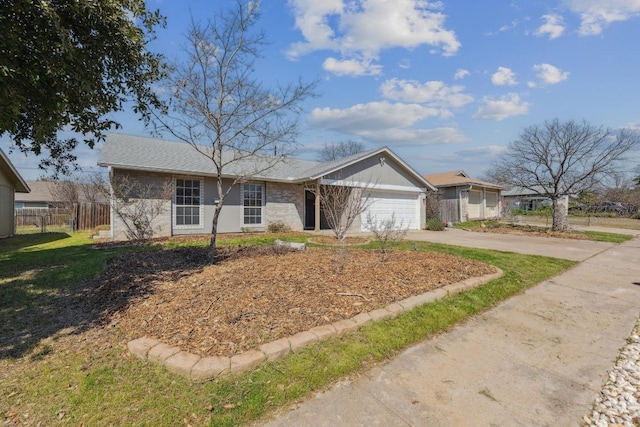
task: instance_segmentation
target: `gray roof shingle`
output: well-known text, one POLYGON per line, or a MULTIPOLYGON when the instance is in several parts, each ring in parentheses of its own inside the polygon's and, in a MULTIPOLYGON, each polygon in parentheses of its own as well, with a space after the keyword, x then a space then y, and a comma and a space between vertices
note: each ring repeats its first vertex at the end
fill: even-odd
MULTIPOLYGON (((211 159, 206 156, 212 151, 210 147, 203 146, 199 147, 199 152, 187 143, 113 133, 110 133, 106 140, 98 161, 98 166, 109 166, 128 169, 210 176, 216 175, 211 159)), ((252 174, 254 177, 278 181, 293 181, 301 179, 304 175, 304 171, 319 165, 319 163, 292 158, 287 158, 264 171, 252 174)), ((259 171, 264 170, 266 165, 275 158, 271 156, 265 156, 259 159, 246 160, 230 163, 225 170, 225 176, 239 176, 245 174, 249 171, 259 171)), ((226 152, 224 156, 228 158, 234 153, 226 152)))
MULTIPOLYGON (((189 144, 152 138, 113 133, 107 137, 99 158, 98 165, 133 170, 212 176, 216 175, 211 159, 206 154, 211 152, 211 147, 198 146, 199 152, 189 144)), ((287 182, 302 182, 316 179, 367 158, 381 152, 386 152, 393 157, 421 182, 427 187, 434 189, 425 179, 386 147, 382 147, 355 154, 346 158, 324 163, 304 160, 289 157, 268 167, 277 158, 267 155, 230 163, 224 170, 224 176, 229 177, 248 176, 265 180, 287 182)), ((223 158, 233 156, 233 152, 223 152, 223 158)))

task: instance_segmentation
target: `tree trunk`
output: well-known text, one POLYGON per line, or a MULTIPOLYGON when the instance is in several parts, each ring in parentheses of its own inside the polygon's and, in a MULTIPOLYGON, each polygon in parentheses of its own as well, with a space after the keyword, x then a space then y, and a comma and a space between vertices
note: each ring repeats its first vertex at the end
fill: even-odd
POLYGON ((216 242, 217 236, 217 228, 219 216, 222 206, 222 201, 220 201, 216 207, 214 213, 212 224, 212 229, 209 247, 209 259, 210 263, 214 264, 216 260, 217 250, 216 242))
POLYGON ((562 196, 557 199, 552 199, 552 213, 553 217, 552 228, 553 231, 567 231, 569 227, 568 226, 568 215, 567 196, 562 196))

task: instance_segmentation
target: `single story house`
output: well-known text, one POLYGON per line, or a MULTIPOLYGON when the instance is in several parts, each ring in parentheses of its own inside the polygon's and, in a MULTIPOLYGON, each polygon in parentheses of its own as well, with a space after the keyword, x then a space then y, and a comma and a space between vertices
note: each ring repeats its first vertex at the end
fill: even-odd
POLYGON ((482 220, 499 218, 501 214, 501 196, 502 186, 481 180, 472 178, 462 170, 458 170, 426 175, 423 177, 440 190, 440 219, 446 222, 463 222, 473 220, 482 220))
MULTIPOLYGON (((320 186, 336 185, 360 188, 368 202, 368 208, 353 224, 351 230, 366 230, 365 219, 369 213, 379 221, 393 216, 408 229, 419 229, 425 224, 425 200, 427 191, 437 191, 433 186, 388 148, 377 148, 342 159, 325 163, 289 158, 268 168, 262 167, 264 163, 272 163, 275 158, 268 156, 229 164, 221 177, 216 176, 211 159, 199 153, 191 146, 185 143, 113 133, 107 137, 98 162, 98 166, 107 167, 112 181, 121 177, 152 185, 167 181, 171 183, 172 195, 165 203, 163 213, 155 218, 152 225, 154 236, 206 234, 211 232, 215 205, 219 200, 216 180, 220 178, 224 190, 228 189, 237 176, 247 177, 247 171, 256 170, 227 194, 218 222, 218 232, 264 231, 272 222, 282 222, 293 230, 317 230, 324 228, 319 193, 320 186)), ((112 211, 111 238, 117 240, 125 238, 124 224, 112 211)), ((212 148, 203 146, 205 152, 212 148)))
MULTIPOLYGON (((502 192, 505 205, 512 209, 519 209, 527 211, 534 211, 544 206, 551 206, 552 202, 543 186, 537 185, 530 188, 518 187, 514 187, 502 192)), ((573 194, 571 197, 567 196, 561 197, 559 201, 568 207, 570 197, 571 198, 576 198, 573 194)))
MULTIPOLYGON (((15 209, 48 209, 63 206, 67 201, 59 199, 61 193, 54 188, 62 183, 56 181, 26 181, 31 190, 29 194, 22 194, 16 195, 15 202, 15 209)), ((77 203, 84 203, 90 202, 86 196, 84 190, 77 184, 73 184, 77 186, 77 203)), ((105 204, 109 202, 100 193, 93 196, 96 202, 105 204)))
POLYGON ((533 211, 538 209, 543 206, 547 206, 551 204, 551 200, 546 196, 544 188, 540 186, 534 186, 533 188, 513 187, 503 192, 504 203, 511 209, 519 209, 527 211, 533 211))
POLYGON ((0 148, 0 238, 15 235, 14 207, 15 193, 28 193, 30 188, 15 168, 4 152, 0 148))
POLYGON ((51 208, 55 205, 53 194, 52 196, 51 187, 56 183, 49 181, 29 181, 27 182, 32 192, 15 196, 15 209, 46 209, 51 208))

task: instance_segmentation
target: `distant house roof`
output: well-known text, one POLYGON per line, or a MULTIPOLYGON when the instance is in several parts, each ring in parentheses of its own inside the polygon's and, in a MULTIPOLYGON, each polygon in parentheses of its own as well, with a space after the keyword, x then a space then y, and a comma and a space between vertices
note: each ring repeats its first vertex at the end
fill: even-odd
POLYGON ((514 187, 502 192, 502 195, 508 197, 536 196, 545 196, 546 192, 543 186, 535 186, 530 189, 522 187, 514 187))
MULTIPOLYGON (((26 202, 33 203, 37 202, 46 203, 54 203, 60 201, 55 199, 54 195, 56 191, 52 192, 52 187, 59 183, 55 181, 27 181, 28 185, 31 189, 30 193, 20 195, 16 194, 15 199, 16 202, 26 202)), ((79 190, 78 195, 79 202, 86 202, 88 201, 83 192, 79 190)), ((99 197, 101 203, 108 203, 106 199, 99 197)))
POLYGON ((7 176, 9 180, 13 185, 16 193, 27 193, 31 190, 28 185, 20 175, 4 152, 0 148, 0 170, 7 176))
POLYGON ((440 188, 453 186, 470 185, 480 186, 493 189, 504 189, 504 187, 500 185, 477 179, 470 178, 463 170, 459 170, 445 172, 425 175, 424 178, 428 180, 433 185, 440 188))
MULTIPOLYGON (((205 154, 211 154, 211 146, 199 146, 200 154, 191 146, 185 143, 115 133, 111 133, 107 137, 98 162, 99 166, 151 172, 189 174, 204 176, 216 176, 211 160, 205 154)), ((299 183, 320 178, 372 156, 384 153, 395 160, 421 183, 426 187, 435 190, 433 186, 387 147, 383 147, 366 151, 341 159, 326 163, 290 158, 274 163, 277 158, 273 156, 263 155, 230 163, 224 171, 224 177, 234 177, 248 175, 255 179, 271 181, 299 183), (257 171, 248 174, 247 171, 257 171)), ((223 159, 231 160, 234 152, 223 152, 223 159)))

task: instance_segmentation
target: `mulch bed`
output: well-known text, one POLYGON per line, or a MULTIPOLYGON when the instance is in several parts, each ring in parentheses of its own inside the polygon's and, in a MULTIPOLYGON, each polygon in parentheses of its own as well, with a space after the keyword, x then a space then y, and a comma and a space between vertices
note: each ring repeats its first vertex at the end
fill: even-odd
POLYGON ((383 260, 379 251, 336 248, 312 248, 297 252, 271 247, 222 247, 218 249, 219 261, 215 264, 207 263, 207 249, 202 247, 180 247, 171 249, 153 250, 126 254, 110 259, 102 276, 93 280, 88 303, 102 309, 102 324, 109 328, 116 328, 127 340, 147 336, 202 356, 218 355, 229 356, 295 333, 376 309, 395 301, 465 279, 496 272, 495 268, 480 262, 442 254, 411 251, 389 251, 383 260))

